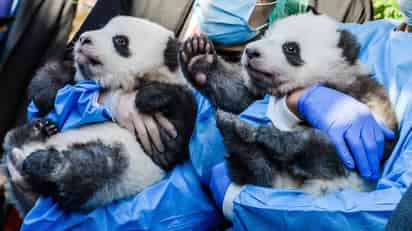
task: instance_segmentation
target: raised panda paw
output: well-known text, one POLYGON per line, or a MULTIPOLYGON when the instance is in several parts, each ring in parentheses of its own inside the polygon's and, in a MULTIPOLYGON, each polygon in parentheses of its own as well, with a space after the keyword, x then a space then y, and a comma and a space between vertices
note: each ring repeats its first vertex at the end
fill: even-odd
POLYGON ((209 71, 214 69, 213 67, 217 62, 217 56, 212 42, 207 38, 203 36, 194 36, 185 41, 181 47, 178 55, 182 71, 184 75, 188 80, 192 84, 197 87, 204 87, 207 81, 207 78, 209 71))

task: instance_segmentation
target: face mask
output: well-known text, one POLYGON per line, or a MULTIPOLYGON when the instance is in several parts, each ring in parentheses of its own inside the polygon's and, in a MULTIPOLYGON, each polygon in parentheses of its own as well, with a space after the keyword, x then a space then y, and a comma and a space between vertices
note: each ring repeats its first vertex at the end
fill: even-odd
POLYGON ((412 0, 399 0, 400 6, 403 13, 405 14, 406 18, 406 23, 410 25, 412 25, 412 0))
POLYGON ((229 45, 243 43, 252 39, 258 35, 268 24, 266 24, 253 28, 249 24, 249 19, 256 6, 262 7, 274 5, 276 1, 268 3, 256 3, 256 0, 198 0, 195 4, 195 13, 198 19, 202 33, 208 36, 211 40, 222 44, 229 45))

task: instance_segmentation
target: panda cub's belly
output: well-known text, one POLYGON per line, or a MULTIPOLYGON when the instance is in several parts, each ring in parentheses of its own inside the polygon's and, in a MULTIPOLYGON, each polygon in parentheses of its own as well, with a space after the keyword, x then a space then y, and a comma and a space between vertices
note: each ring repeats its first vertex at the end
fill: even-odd
POLYGON ((99 191, 119 192, 122 196, 127 195, 131 195, 141 191, 146 187, 158 181, 164 177, 165 171, 153 162, 150 157, 146 154, 134 135, 126 129, 124 129, 112 122, 106 122, 91 125, 83 126, 79 128, 69 130, 52 136, 44 143, 38 142, 34 142, 23 145, 22 150, 25 158, 32 152, 40 149, 44 149, 49 147, 53 147, 60 151, 69 149, 74 144, 82 144, 95 141, 100 141, 104 144, 109 146, 117 144, 122 145, 124 151, 128 162, 127 168, 123 170, 118 182, 114 185, 107 185, 108 188, 104 188, 99 191))

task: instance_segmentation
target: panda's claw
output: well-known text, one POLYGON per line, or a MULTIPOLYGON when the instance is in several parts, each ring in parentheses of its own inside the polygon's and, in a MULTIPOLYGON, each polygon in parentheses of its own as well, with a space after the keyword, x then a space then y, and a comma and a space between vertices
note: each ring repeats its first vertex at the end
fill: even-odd
POLYGON ((186 64, 188 60, 188 58, 185 52, 183 50, 182 52, 181 50, 180 55, 182 61, 182 65, 183 63, 186 64))
POLYGON ((205 45, 205 39, 206 38, 202 37, 200 38, 199 39, 199 44, 198 42, 199 47, 204 47, 205 45))
POLYGON ((191 39, 189 43, 188 41, 185 45, 185 49, 188 54, 192 54, 193 52, 192 46, 193 38, 192 41, 191 39))
POLYGON ((210 43, 207 43, 205 47, 205 53, 208 54, 209 54, 211 50, 211 46, 210 43))
POLYGON ((38 119, 33 122, 34 123, 33 126, 34 124, 33 128, 34 130, 39 131, 43 129, 46 124, 47 121, 42 119, 38 119))
POLYGON ((197 53, 199 48, 200 48, 199 44, 199 40, 198 37, 194 37, 192 41, 192 45, 193 53, 197 53))
POLYGON ((45 120, 44 125, 42 129, 42 132, 48 137, 49 137, 58 133, 58 129, 57 125, 53 122, 49 120, 45 120))

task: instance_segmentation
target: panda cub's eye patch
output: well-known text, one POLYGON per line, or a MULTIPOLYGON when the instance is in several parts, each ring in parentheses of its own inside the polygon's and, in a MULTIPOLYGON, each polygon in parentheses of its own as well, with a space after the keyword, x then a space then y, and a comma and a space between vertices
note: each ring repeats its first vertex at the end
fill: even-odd
POLYGON ((296 42, 285 42, 282 46, 282 50, 288 62, 293 66, 300 66, 304 64, 304 62, 301 57, 300 52, 300 48, 298 43, 296 42))
POLYGON ((121 35, 117 35, 113 37, 113 44, 116 50, 120 56, 125 57, 129 57, 131 54, 129 47, 129 40, 127 36, 121 35))

